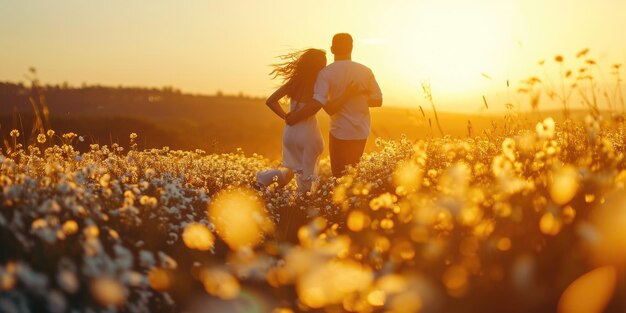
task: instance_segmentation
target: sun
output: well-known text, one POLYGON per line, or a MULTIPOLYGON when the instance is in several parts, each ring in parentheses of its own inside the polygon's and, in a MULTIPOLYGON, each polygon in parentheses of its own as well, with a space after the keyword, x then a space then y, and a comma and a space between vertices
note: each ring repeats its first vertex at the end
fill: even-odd
POLYGON ((387 49, 394 49, 394 56, 390 63, 398 72, 397 77, 417 85, 421 80, 429 80, 435 90, 445 91, 449 96, 461 96, 482 87, 486 80, 503 72, 503 68, 507 62, 507 56, 515 44, 513 32, 514 12, 514 2, 505 0, 501 1, 430 1, 407 7, 402 16, 396 16, 388 25, 386 32, 391 39, 387 43, 387 49))

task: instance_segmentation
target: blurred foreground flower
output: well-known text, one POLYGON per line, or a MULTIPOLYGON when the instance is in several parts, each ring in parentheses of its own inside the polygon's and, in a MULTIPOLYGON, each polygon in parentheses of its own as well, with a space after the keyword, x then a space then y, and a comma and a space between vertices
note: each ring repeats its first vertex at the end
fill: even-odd
POLYGON ((614 292, 616 285, 616 279, 617 275, 614 267, 607 266, 595 269, 583 275, 571 283, 563 293, 559 301, 558 308, 558 313, 599 313, 603 312, 610 300, 614 292))
POLYGON ((544 120, 544 121, 537 123, 536 128, 536 132, 539 138, 544 139, 550 139, 554 137, 555 133, 555 121, 550 117, 545 119, 544 120))
POLYGON ((106 307, 115 306, 120 306, 125 303, 126 299, 126 291, 124 287, 116 280, 112 278, 108 277, 101 277, 94 279, 91 283, 91 290, 94 297, 100 304, 106 307))
POLYGON ((183 241, 188 248, 202 251, 206 251, 212 248, 214 244, 214 237, 210 230, 206 226, 197 223, 193 223, 186 226, 184 230, 182 235, 183 241))
POLYGON ((244 247, 254 246, 261 241, 265 233, 270 233, 273 229, 273 224, 269 219, 262 204, 254 192, 246 189, 237 188, 220 192, 209 205, 208 214, 211 222, 215 225, 217 232, 222 239, 234 250, 244 247))

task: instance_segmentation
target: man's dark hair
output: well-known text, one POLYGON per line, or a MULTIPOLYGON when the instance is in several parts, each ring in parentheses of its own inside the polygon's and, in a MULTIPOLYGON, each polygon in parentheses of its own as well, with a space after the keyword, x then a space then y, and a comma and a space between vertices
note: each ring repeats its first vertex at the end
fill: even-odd
POLYGON ((332 41, 332 45, 331 49, 334 54, 348 54, 352 52, 353 44, 353 40, 351 35, 347 33, 339 33, 335 35, 334 34, 332 41))

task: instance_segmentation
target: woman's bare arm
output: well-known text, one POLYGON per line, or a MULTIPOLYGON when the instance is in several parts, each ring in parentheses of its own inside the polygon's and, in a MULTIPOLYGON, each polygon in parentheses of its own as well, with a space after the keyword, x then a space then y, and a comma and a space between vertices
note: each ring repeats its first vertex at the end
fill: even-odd
POLYGON ((304 107, 294 112, 290 112, 285 119, 286 123, 291 126, 296 124, 301 121, 315 114, 322 108, 322 104, 313 98, 309 98, 305 103, 304 107))
POLYGON ((288 91, 288 87, 285 85, 283 85, 267 98, 266 103, 267 106, 278 116, 282 119, 286 118, 287 114, 279 104, 279 100, 286 96, 288 91))

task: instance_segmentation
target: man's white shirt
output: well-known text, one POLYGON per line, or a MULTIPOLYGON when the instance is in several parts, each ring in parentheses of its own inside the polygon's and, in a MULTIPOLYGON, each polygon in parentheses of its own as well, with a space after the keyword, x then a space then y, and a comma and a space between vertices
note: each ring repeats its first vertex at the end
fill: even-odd
POLYGON ((355 82, 363 89, 367 91, 367 94, 355 96, 347 100, 338 112, 331 116, 330 131, 331 135, 338 139, 345 140, 358 140, 367 139, 370 132, 370 116, 368 102, 368 98, 377 99, 382 99, 382 94, 379 86, 375 79, 372 71, 367 67, 359 63, 348 60, 341 60, 334 62, 322 69, 318 75, 315 85, 313 98, 324 105, 330 100, 334 100, 342 94, 351 82, 355 82))

